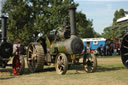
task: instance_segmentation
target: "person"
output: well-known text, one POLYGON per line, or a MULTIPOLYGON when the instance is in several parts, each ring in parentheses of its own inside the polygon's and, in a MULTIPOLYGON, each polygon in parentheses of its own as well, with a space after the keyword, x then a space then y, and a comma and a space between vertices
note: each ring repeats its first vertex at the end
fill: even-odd
POLYGON ((109 56, 110 52, 109 54, 109 45, 107 43, 106 48, 106 56, 109 56))
POLYGON ((20 51, 18 46, 16 46, 16 49, 13 54, 16 56, 18 56, 20 51))
POLYGON ((19 48, 19 54, 25 55, 26 49, 25 51, 24 45, 21 44, 19 48))
POLYGON ((103 56, 103 45, 101 43, 101 56, 103 56))
POLYGON ((97 48, 98 53, 99 51, 99 56, 102 56, 102 53, 103 49, 102 44, 98 46, 100 47, 97 48))
POLYGON ((106 43, 103 47, 103 53, 105 57, 106 55, 106 43))
POLYGON ((113 42, 111 42, 110 47, 110 56, 112 56, 114 51, 114 46, 113 42))
POLYGON ((87 54, 88 52, 89 54, 91 49, 89 45, 87 45, 86 50, 87 54))

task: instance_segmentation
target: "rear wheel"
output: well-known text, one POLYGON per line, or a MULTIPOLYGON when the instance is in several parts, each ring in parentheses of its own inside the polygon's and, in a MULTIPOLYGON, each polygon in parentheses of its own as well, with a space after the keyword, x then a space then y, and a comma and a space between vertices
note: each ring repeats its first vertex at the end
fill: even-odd
POLYGON ((96 71, 97 65, 97 60, 95 55, 93 54, 89 54, 91 53, 87 54, 86 55, 83 60, 84 68, 85 71, 89 73, 94 72, 96 71))
POLYGON ((12 64, 12 68, 14 75, 20 75, 24 73, 25 64, 24 57, 19 55, 15 55, 17 56, 14 56, 12 64))
POLYGON ((28 67, 30 71, 31 72, 35 72, 43 70, 44 62, 45 59, 44 50, 41 44, 39 43, 32 43, 28 46, 27 55, 27 61, 28 67))
POLYGON ((121 43, 121 49, 120 50, 122 62, 127 69, 128 67, 128 34, 126 34, 123 38, 122 42, 121 43))
POLYGON ((67 72, 68 66, 68 61, 67 56, 63 53, 59 53, 56 58, 56 72, 59 74, 63 75, 67 72))

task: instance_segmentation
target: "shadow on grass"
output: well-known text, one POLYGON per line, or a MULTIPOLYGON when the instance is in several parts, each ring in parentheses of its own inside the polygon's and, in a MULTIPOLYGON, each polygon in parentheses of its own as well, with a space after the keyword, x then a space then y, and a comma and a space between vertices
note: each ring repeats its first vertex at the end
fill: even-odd
POLYGON ((0 70, 1 74, 3 72, 7 72, 12 73, 12 69, 10 68, 1 68, 0 70))
POLYGON ((96 72, 101 72, 112 71, 125 69, 127 68, 120 66, 116 67, 118 66, 114 67, 116 66, 107 67, 101 66, 97 66, 97 68, 96 72))
POLYGON ((70 65, 69 66, 69 70, 78 70, 82 71, 83 70, 84 72, 84 66, 82 64, 76 65, 72 65, 74 64, 70 65))
POLYGON ((25 72, 21 75, 14 75, 12 69, 13 68, 1 68, 0 71, 0 80, 6 80, 14 78, 17 76, 21 76, 25 74, 30 74, 29 70, 27 69, 29 68, 25 68, 24 71, 25 72))
POLYGON ((10 68, 1 68, 0 71, 0 80, 6 80, 11 79, 16 77, 14 75, 13 77, 12 69, 10 68))
MULTIPOLYGON (((56 67, 47 67, 42 70, 35 72, 34 73, 41 73, 45 72, 56 71, 55 68, 56 67)), ((28 75, 33 73, 32 72, 30 72, 28 68, 25 68, 24 73, 24 75, 28 75)))
MULTIPOLYGON (((0 71, 1 76, 2 74, 2 78, 0 75, 0 80, 6 80, 11 79, 17 77, 13 74, 12 69, 13 68, 1 68, 0 71), (4 74, 6 73, 9 74, 5 76, 4 74)), ((52 66, 45 66, 44 69, 37 72, 33 72, 36 73, 34 74, 39 73, 51 72, 55 72, 56 71, 55 66, 50 67, 52 66)), ((83 65, 69 65, 68 70, 84 70, 84 69, 83 65)), ((24 71, 23 75, 27 75, 33 74, 34 73, 30 72, 28 68, 25 68, 24 71)), ((18 75, 18 76, 22 76, 22 75, 18 75)), ((76 74, 75 72, 74 74, 76 74)))
POLYGON ((6 80, 11 79, 16 77, 13 76, 8 76, 10 77, 6 77, 0 78, 0 80, 6 80))
MULTIPOLYGON (((113 66, 115 65, 111 66, 113 65, 107 66, 98 65, 96 71, 97 72, 101 72, 114 71, 126 69, 125 67, 121 66, 115 66, 117 65, 113 66)), ((69 69, 69 70, 73 70, 84 71, 84 66, 82 65, 71 65, 69 69)), ((94 73, 95 73, 95 72, 94 71, 94 73)))
MULTIPOLYGON (((98 65, 97 68, 96 72, 101 72, 114 71, 118 70, 127 69, 125 67, 121 66, 112 66, 108 67, 110 66, 105 67, 107 66, 98 65)), ((68 70, 73 70, 77 72, 73 73, 69 73, 72 74, 80 74, 84 73, 84 66, 82 64, 80 65, 71 65, 73 64, 69 65, 68 70), (79 72, 79 71, 83 71, 83 72, 79 72)), ((0 80, 5 80, 15 78, 15 75, 13 73, 11 68, 3 68, 5 69, 0 69, 0 73, 2 74, 2 72, 5 73, 6 73, 6 72, 10 74, 10 75, 3 77, 1 78, 0 76, 0 80)), ((46 67, 42 70, 34 73, 40 73, 51 72, 55 72, 55 70, 56 72, 55 67, 50 67, 48 66, 46 67)), ((23 76, 24 75, 25 75, 34 74, 32 73, 27 69, 29 68, 25 68, 23 76)))
MULTIPOLYGON (((84 66, 82 65, 69 65, 68 70, 67 68, 67 72, 69 70, 73 70, 84 71, 84 66)), ((56 71, 55 66, 49 67, 50 66, 46 66, 44 69, 37 72, 33 72, 36 73, 40 73, 51 72, 55 72, 56 71)), ((28 70, 30 69, 26 68, 24 74, 24 75, 33 74, 28 70)))

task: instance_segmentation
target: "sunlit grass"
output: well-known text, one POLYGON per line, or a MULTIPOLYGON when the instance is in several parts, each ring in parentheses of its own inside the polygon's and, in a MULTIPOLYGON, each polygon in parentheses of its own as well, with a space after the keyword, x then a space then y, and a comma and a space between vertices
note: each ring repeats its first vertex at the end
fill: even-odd
POLYGON ((116 56, 112 57, 110 56, 106 57, 107 56, 103 57, 99 57, 97 58, 98 62, 97 71, 93 73, 86 73, 82 65, 73 65, 68 69, 66 74, 64 75, 60 75, 56 73, 55 68, 54 66, 49 67, 45 67, 43 71, 35 73, 31 73, 29 72, 27 67, 26 67, 24 75, 20 76, 13 77, 8 79, 9 78, 6 78, 3 80, 0 79, 0 82, 3 82, 0 85, 7 85, 11 83, 12 82, 14 82, 13 85, 47 85, 45 84, 50 85, 128 85, 128 69, 125 68, 121 61, 120 56, 116 56), (25 84, 22 84, 23 83, 25 84))

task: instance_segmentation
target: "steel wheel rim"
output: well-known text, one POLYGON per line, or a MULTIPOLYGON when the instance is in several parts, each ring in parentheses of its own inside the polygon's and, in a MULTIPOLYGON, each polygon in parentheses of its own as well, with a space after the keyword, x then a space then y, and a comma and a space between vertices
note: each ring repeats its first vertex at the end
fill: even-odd
POLYGON ((66 55, 62 53, 61 53, 57 56, 56 61, 56 71, 57 73, 62 75, 66 73, 68 68, 68 61, 66 55))
POLYGON ((65 59, 60 55, 57 59, 57 67, 59 71, 59 72, 63 72, 65 67, 64 64, 65 59))
POLYGON ((94 56, 93 56, 90 54, 88 54, 87 58, 84 59, 84 67, 86 72, 90 73, 95 71, 97 64, 95 67, 95 63, 96 65, 97 63, 95 60, 94 56))

